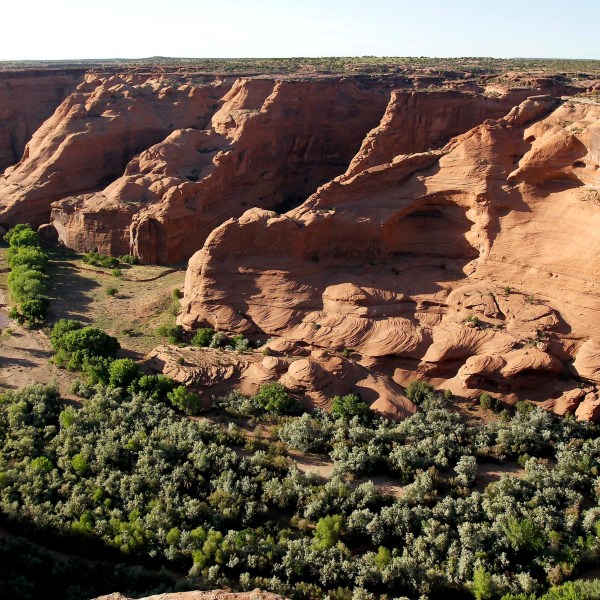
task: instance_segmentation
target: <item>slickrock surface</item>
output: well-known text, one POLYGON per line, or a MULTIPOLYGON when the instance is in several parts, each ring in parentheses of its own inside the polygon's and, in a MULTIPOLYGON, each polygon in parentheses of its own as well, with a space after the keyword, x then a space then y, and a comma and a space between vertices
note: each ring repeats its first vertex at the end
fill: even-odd
MULTIPOLYGON (((364 143, 346 174, 323 186, 300 207, 283 215, 255 208, 217 228, 188 265, 182 322, 188 328, 205 321, 223 329, 251 334, 257 332, 335 350, 350 348, 373 360, 390 356, 411 360, 418 373, 434 378, 456 394, 473 396, 482 390, 556 394, 569 373, 597 382, 599 367, 595 336, 599 336, 598 301, 600 198, 600 104, 538 95, 522 102, 503 118, 485 121, 436 150, 412 152, 400 145, 392 114, 398 107, 394 96, 379 127, 366 138, 379 144, 364 143), (386 128, 390 130, 389 153, 385 153, 386 128)), ((576 414, 580 418, 597 418, 596 399, 586 396, 576 414)))
POLYGON ((382 376, 375 371, 354 361, 317 349, 301 357, 278 353, 280 356, 265 356, 257 351, 240 354, 233 351, 205 348, 179 348, 171 346, 158 346, 148 356, 145 363, 147 368, 166 374, 181 384, 194 387, 209 402, 211 397, 221 395, 234 388, 240 390, 243 394, 252 395, 257 392, 260 385, 273 381, 279 381, 292 393, 303 399, 306 405, 330 410, 333 396, 357 392, 377 412, 398 420, 415 413, 417 407, 403 395, 403 389, 390 379, 382 376))
MULTIPOLYGON (((116 75, 102 77, 89 73, 76 90, 63 101, 53 114, 35 133, 29 142, 19 163, 8 169, 0 180, 0 222, 11 224, 24 221, 39 225, 49 220, 51 202, 59 198, 100 188, 120 175, 128 162, 139 152, 164 139, 171 131, 185 127, 203 128, 214 112, 215 105, 231 85, 225 81, 213 77, 206 83, 197 85, 144 75, 116 75)), ((114 223, 106 222, 105 227, 112 228, 114 223)))

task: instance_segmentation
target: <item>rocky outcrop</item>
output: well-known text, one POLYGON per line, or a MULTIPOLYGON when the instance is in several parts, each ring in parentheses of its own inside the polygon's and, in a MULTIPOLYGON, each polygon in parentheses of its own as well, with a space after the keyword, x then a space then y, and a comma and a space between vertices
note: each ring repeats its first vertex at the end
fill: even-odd
POLYGON ((19 161, 26 145, 34 133, 84 77, 84 70, 55 70, 21 71, 0 71, 0 172, 19 161))
POLYGON ((240 79, 223 98, 223 104, 213 116, 209 130, 179 129, 131 161, 122 176, 100 193, 65 200, 54 205, 51 218, 63 244, 81 250, 97 249, 106 253, 133 253, 144 262, 177 263, 188 259, 202 244, 212 230, 230 217, 240 216, 249 206, 283 209, 300 202, 319 186, 344 170, 367 132, 376 124, 387 103, 388 90, 377 82, 368 87, 353 81, 277 81, 265 79, 240 79))
MULTIPOLYGON (((203 322, 230 331, 261 333, 332 349, 354 348, 366 359, 379 362, 390 356, 412 361, 418 372, 437 377, 450 390, 467 396, 483 389, 512 391, 522 389, 543 393, 565 386, 570 362, 581 342, 599 334, 597 317, 599 260, 597 227, 600 217, 600 105, 540 96, 527 99, 501 119, 487 120, 434 151, 401 146, 390 107, 379 128, 370 134, 346 174, 323 186, 300 207, 283 215, 255 208, 217 228, 189 263, 181 322, 190 329, 203 322), (391 138, 386 151, 386 130, 391 138)), ((592 380, 596 368, 589 343, 577 361, 592 380)))
MULTIPOLYGON (((205 84, 193 84, 167 78, 138 75, 118 75, 102 77, 89 74, 73 93, 64 100, 49 119, 38 129, 29 142, 19 163, 7 170, 0 182, 0 223, 13 224, 24 221, 39 225, 49 220, 51 202, 59 198, 78 193, 96 190, 121 175, 126 165, 137 153, 162 140, 172 131, 183 127, 203 129, 214 112, 220 99, 230 86, 227 81, 212 78, 205 84)), ((105 227, 111 228, 114 223, 106 223, 105 227)))
POLYGON ((416 406, 404 396, 402 388, 390 379, 382 376, 375 371, 352 360, 320 350, 306 351, 302 358, 277 352, 278 356, 265 356, 259 351, 250 351, 242 354, 229 350, 187 347, 159 346, 148 355, 145 364, 148 369, 168 375, 177 382, 194 388, 209 404, 212 396, 221 396, 234 389, 248 395, 254 395, 262 384, 277 381, 281 383, 307 406, 330 410, 333 396, 357 393, 377 412, 399 421, 416 412, 416 406))

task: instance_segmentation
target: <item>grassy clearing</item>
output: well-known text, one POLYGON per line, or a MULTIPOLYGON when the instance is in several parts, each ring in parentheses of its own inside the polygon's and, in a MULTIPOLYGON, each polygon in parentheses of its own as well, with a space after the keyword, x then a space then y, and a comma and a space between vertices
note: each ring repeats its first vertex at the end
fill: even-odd
MULTIPOLYGON (((160 325, 173 324, 179 308, 179 301, 173 298, 173 290, 182 287, 185 274, 183 269, 175 271, 167 267, 134 265, 136 266, 120 265, 121 276, 115 276, 112 269, 97 268, 84 263, 79 255, 62 252, 51 253, 51 260, 47 269, 50 310, 47 324, 51 326, 59 318, 72 318, 98 327, 117 337, 125 349, 137 355, 143 355, 164 340, 156 331, 160 325)), ((0 289, 7 295, 6 281, 8 270, 5 247, 0 247, 0 289)))

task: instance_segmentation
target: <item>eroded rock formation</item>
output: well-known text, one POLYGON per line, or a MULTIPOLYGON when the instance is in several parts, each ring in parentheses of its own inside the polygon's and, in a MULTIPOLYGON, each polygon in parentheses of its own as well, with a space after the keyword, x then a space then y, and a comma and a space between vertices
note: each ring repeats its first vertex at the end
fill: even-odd
POLYGON ((34 133, 83 78, 85 70, 56 70, 19 71, 0 71, 0 174, 6 168, 18 162, 22 155, 26 144, 34 133))
MULTIPOLYGON (((376 362, 390 356, 412 361, 412 367, 460 395, 474 395, 483 389, 508 392, 526 388, 530 394, 554 394, 563 387, 561 378, 577 374, 568 363, 577 355, 574 368, 590 381, 596 381, 598 366, 595 337, 599 335, 598 301, 600 194, 600 104, 538 95, 527 99, 501 119, 486 120, 437 150, 401 146, 391 117, 398 99, 393 97, 381 125, 370 134, 345 174, 326 184, 297 209, 283 215, 255 208, 217 228, 190 262, 186 282, 182 323, 190 328, 203 321, 225 330, 281 336, 288 341, 339 350, 350 347, 376 362), (387 129, 390 133, 389 152, 385 152, 387 129)), ((578 410, 589 417, 597 415, 596 400, 586 396, 578 410)), ((403 376, 391 369, 399 382, 403 376)))
POLYGON ((416 412, 416 406, 403 395, 402 387, 371 369, 354 361, 317 349, 312 351, 282 344, 280 339, 269 344, 273 355, 265 356, 259 351, 242 354, 218 349, 164 346, 159 346, 148 355, 145 368, 168 375, 178 383, 193 387, 210 403, 210 399, 236 389, 247 395, 254 395, 262 384, 278 381, 309 406, 330 410, 333 396, 358 392, 374 411, 393 419, 402 419, 416 412))
MULTIPOLYGON (((473 397, 484 390, 545 400, 547 408, 586 419, 600 415, 597 387, 600 383, 598 300, 600 193, 600 106, 590 77, 578 89, 563 78, 505 73, 500 76, 409 70, 398 76, 228 77, 180 72, 88 74, 29 140, 21 160, 0 178, 0 226, 24 221, 43 226, 43 235, 77 250, 136 255, 145 263, 180 263, 190 258, 180 322, 189 329, 207 323, 220 330, 272 337, 273 357, 244 356, 226 361, 192 351, 183 370, 167 348, 157 349, 152 361, 180 380, 202 386, 210 380, 213 392, 236 381, 251 394, 261 382, 277 380, 318 406, 326 406, 332 395, 357 387, 379 412, 401 418, 415 410, 401 390, 409 379, 425 377, 456 394, 473 397), (586 97, 567 97, 587 89, 586 97)), ((21 121, 8 115, 13 127, 21 121)))
POLYGON ((202 244, 212 230, 230 217, 240 215, 249 207, 275 208, 297 203, 305 198, 317 187, 343 170, 359 147, 365 133, 375 125, 387 103, 386 86, 376 85, 367 88, 353 81, 335 83, 315 81, 299 82, 241 78, 225 96, 208 129, 180 129, 132 160, 121 177, 100 193, 65 200, 54 205, 52 221, 65 245, 82 250, 96 248, 105 253, 133 253, 146 262, 177 263, 188 259, 202 244))
MULTIPOLYGON (((137 153, 162 140, 172 131, 184 127, 204 128, 230 84, 218 78, 210 78, 205 84, 194 84, 144 75, 117 75, 102 77, 90 73, 73 93, 64 100, 49 119, 35 132, 18 164, 8 169, 0 180, 0 222, 11 225, 25 220, 37 226, 49 220, 52 201, 69 195, 96 190, 122 174, 124 167, 137 153)), ((104 227, 113 227, 115 223, 107 222, 104 227)))

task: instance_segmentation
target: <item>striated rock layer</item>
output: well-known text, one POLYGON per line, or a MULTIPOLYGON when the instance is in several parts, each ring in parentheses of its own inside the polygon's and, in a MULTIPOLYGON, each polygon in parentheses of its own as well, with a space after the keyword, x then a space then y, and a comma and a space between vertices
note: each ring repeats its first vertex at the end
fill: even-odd
POLYGON ((305 198, 317 187, 343 170, 359 147, 365 133, 378 121, 387 101, 384 86, 367 88, 353 81, 332 83, 316 81, 297 82, 260 79, 240 79, 222 99, 219 110, 212 116, 209 128, 179 129, 132 160, 122 176, 101 192, 89 196, 70 198, 54 204, 51 218, 61 240, 68 246, 83 250, 95 247, 106 253, 131 252, 146 262, 175 263, 186 260, 201 246, 210 232, 228 218, 242 214, 250 206, 273 208, 296 204, 305 198))
POLYGON ((20 160, 26 144, 32 135, 53 112, 56 108, 84 77, 84 70, 65 70, 13 71, 0 71, 0 173, 20 160))
MULTIPOLYGON (((31 138, 22 159, 0 179, 0 225, 7 226, 25 220, 37 225, 51 221, 55 237, 72 249, 116 254, 132 253, 147 263, 178 263, 186 260, 201 247, 211 231, 230 217, 239 217, 249 206, 283 211, 301 203, 321 185, 347 170, 349 176, 382 163, 386 156, 424 152, 443 146, 453 136, 465 132, 487 118, 498 118, 534 91, 531 87, 488 87, 432 78, 426 91, 414 91, 425 84, 422 77, 375 77, 291 79, 243 78, 237 80, 207 76, 123 74, 103 75, 90 74, 31 138)), ((550 81, 543 86, 556 93, 576 91, 550 81)))
POLYGON ((52 201, 72 194, 99 189, 120 175, 128 162, 139 152, 164 139, 171 131, 184 127, 204 128, 212 115, 219 100, 232 84, 220 79, 210 78, 207 83, 197 84, 144 75, 115 75, 103 77, 89 73, 76 90, 64 100, 49 119, 35 132, 18 164, 8 169, 0 180, 0 222, 8 225, 23 221, 38 225, 49 221, 52 201))
MULTIPOLYGON (((389 365, 385 357, 411 361, 422 375, 433 377, 455 393, 469 395, 484 390, 509 392, 523 388, 527 393, 557 396, 581 364, 581 375, 594 382, 599 371, 597 346, 599 297, 600 253, 600 104, 584 100, 559 100, 552 96, 532 96, 498 119, 488 119, 435 151, 400 143, 393 115, 399 100, 394 96, 379 127, 370 133, 345 174, 324 185, 298 208, 283 215, 255 208, 217 228, 189 263, 181 322, 188 328, 205 322, 230 331, 271 334, 293 342, 335 349, 352 348, 371 361, 389 365)), ((600 413, 588 396, 587 417, 600 413)))
MULTIPOLYGON (((456 394, 473 397, 484 390, 539 399, 557 413, 595 419, 599 412, 600 361, 598 311, 600 188, 600 107, 590 79, 582 89, 566 86, 560 78, 413 72, 382 76, 242 77, 156 72, 88 73, 71 93, 67 85, 45 107, 59 106, 30 138, 21 159, 0 177, 0 227, 26 221, 41 227, 44 235, 77 250, 136 255, 145 263, 189 263, 181 323, 189 329, 208 323, 217 329, 273 338, 275 357, 229 365, 227 374, 214 372, 206 355, 189 356, 197 378, 238 381, 251 392, 261 382, 277 380, 315 404, 326 406, 332 394, 358 387, 377 411, 400 419, 415 410, 402 394, 402 385, 416 376, 426 377, 456 394)), ((7 116, 13 130, 20 118, 7 116)), ((169 358, 162 368, 177 369, 169 358)))

